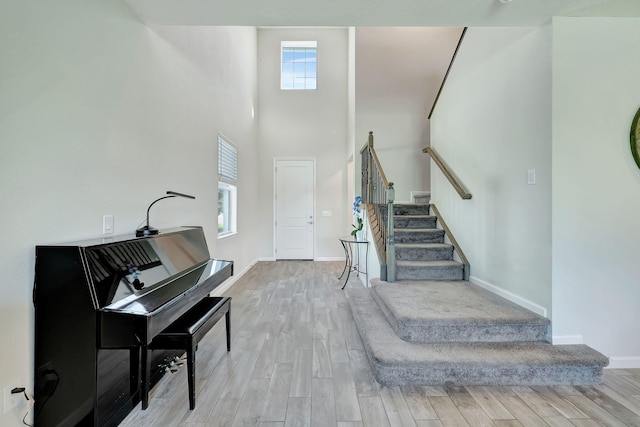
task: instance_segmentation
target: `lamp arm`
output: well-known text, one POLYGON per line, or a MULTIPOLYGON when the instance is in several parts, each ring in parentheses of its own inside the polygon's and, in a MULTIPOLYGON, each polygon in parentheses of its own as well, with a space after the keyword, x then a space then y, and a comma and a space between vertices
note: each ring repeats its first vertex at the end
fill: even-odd
POLYGON ((149 227, 149 213, 151 208, 155 203, 159 201, 168 198, 172 198, 177 196, 173 195, 168 195, 157 199, 150 204, 147 210, 146 218, 146 222, 147 230, 149 227))

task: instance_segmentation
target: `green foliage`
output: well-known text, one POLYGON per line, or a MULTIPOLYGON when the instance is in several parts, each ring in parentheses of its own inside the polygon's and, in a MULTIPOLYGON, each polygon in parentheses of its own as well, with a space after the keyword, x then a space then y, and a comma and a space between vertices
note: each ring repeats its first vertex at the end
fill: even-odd
POLYGON ((352 226, 354 229, 353 231, 352 229, 351 235, 354 237, 356 237, 357 232, 362 230, 363 226, 363 221, 361 217, 357 217, 357 226, 356 224, 352 224, 352 226))

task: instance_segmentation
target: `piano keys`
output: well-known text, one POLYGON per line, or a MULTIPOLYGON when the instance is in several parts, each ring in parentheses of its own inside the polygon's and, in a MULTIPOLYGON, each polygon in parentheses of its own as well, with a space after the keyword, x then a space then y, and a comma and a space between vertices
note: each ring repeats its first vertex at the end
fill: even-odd
MULTIPOLYGON (((233 273, 233 262, 211 259, 201 227, 182 227, 146 237, 123 236, 57 245, 37 246, 34 289, 35 323, 35 370, 34 375, 35 425, 40 427, 85 425, 94 426, 117 425, 140 400, 140 351, 152 342, 154 337, 205 297, 233 273)), ((164 373, 164 367, 177 352, 153 350, 152 355, 152 382, 156 382, 164 373)))

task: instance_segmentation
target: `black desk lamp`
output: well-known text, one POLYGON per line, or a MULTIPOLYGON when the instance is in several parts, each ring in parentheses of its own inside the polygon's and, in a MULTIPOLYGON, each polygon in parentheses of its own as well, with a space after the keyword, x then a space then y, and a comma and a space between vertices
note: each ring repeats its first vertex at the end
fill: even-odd
POLYGON ((155 228, 149 226, 149 212, 152 206, 157 202, 164 199, 175 197, 183 197, 193 199, 196 197, 189 195, 171 191, 166 192, 167 195, 157 199, 150 204, 147 210, 146 221, 146 225, 136 230, 136 236, 138 237, 158 234, 159 230, 155 228))

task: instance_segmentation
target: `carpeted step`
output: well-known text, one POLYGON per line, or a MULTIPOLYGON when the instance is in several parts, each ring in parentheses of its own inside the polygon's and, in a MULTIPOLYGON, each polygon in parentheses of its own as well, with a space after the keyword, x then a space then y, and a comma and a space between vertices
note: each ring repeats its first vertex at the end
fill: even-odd
POLYGON ((413 203, 411 204, 394 204, 394 215, 429 215, 430 211, 430 204, 423 204, 413 203))
POLYGON ((394 230, 401 229, 431 229, 436 227, 436 217, 429 215, 394 215, 394 230))
POLYGON ((372 296, 395 332, 401 339, 414 342, 494 342, 545 341, 550 324, 549 320, 466 281, 414 282, 399 282, 394 284, 372 279, 372 296))
POLYGON ((608 359, 598 352, 584 345, 553 345, 543 342, 473 343, 413 343, 402 340, 396 335, 373 298, 369 288, 353 288, 348 290, 348 300, 375 377, 378 382, 387 386, 418 385, 487 385, 492 386, 525 385, 595 385, 601 382, 602 368, 608 364, 608 359))
POLYGON ((453 260, 453 246, 448 244, 440 243, 400 243, 395 245, 396 260, 416 261, 421 260, 427 261, 440 260, 453 260))
POLYGON ((426 229, 394 229, 394 235, 395 243, 444 243, 444 230, 431 228, 426 229))
POLYGON ((437 261, 396 261, 396 280, 463 280, 464 270, 463 264, 459 262, 451 260, 441 260, 437 261))

